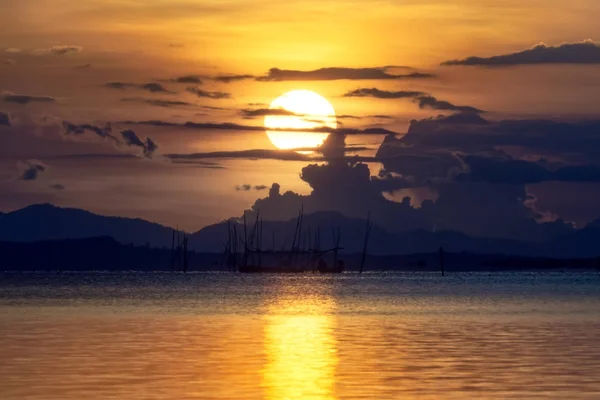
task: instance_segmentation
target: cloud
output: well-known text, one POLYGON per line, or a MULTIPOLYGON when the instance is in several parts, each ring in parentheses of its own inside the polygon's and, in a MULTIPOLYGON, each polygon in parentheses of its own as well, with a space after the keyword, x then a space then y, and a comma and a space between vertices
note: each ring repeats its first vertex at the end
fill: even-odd
POLYGON ((472 153, 476 151, 493 151, 499 148, 520 148, 530 154, 547 156, 552 155, 564 161, 571 160, 578 164, 590 162, 595 163, 600 156, 600 120, 589 120, 569 122, 545 120, 513 120, 487 121, 479 116, 464 117, 459 115, 462 119, 458 122, 452 117, 432 118, 416 121, 412 121, 407 133, 402 139, 403 145, 424 148, 441 148, 457 150, 467 153, 472 153))
POLYGON ((426 108, 443 111, 454 111, 466 113, 484 113, 484 111, 472 106, 457 106, 447 101, 439 100, 436 98, 423 92, 415 91, 391 91, 381 90, 377 88, 360 88, 346 93, 342 96, 347 97, 370 97, 382 99, 411 99, 418 104, 421 109, 426 108))
POLYGON ((343 95, 345 97, 370 97, 384 99, 394 99, 415 98, 426 95, 425 93, 418 91, 391 91, 381 90, 377 88, 362 88, 350 91, 343 95))
POLYGON ((463 157, 464 161, 468 166, 468 170, 456 177, 456 181, 487 182, 499 184, 525 184, 538 183, 546 181, 565 182, 600 182, 600 166, 596 165, 576 165, 562 166, 552 170, 542 163, 516 159, 506 155, 496 156, 495 157, 474 155, 468 155, 463 157))
POLYGON ((3 63, 6 65, 13 65, 17 63, 16 60, 12 59, 6 59, 3 63))
POLYGON ((19 48, 6 48, 4 52, 14 54, 21 53, 23 50, 19 48))
POLYGON ((129 130, 125 130, 121 131, 121 134, 124 141, 126 145, 131 146, 138 146, 142 147, 144 146, 144 142, 140 139, 134 131, 127 129, 129 130))
POLYGON ((245 74, 225 74, 223 75, 219 75, 211 77, 212 80, 222 83, 228 83, 249 79, 253 79, 257 78, 253 75, 245 74))
POLYGON ((154 93, 173 93, 165 88, 164 86, 158 83, 151 83, 139 84, 120 82, 109 82, 105 84, 105 87, 113 89, 118 89, 123 90, 129 88, 135 88, 145 90, 154 93))
POLYGON ((242 185, 237 185, 235 188, 236 191, 252 191, 250 190, 261 191, 266 190, 268 187, 265 185, 256 185, 244 184, 242 185))
POLYGON ((456 111, 464 113, 484 113, 484 111, 475 107, 469 106, 461 106, 455 105, 447 101, 439 100, 432 96, 422 96, 415 99, 418 104, 420 108, 428 108, 436 110, 445 111, 456 111))
POLYGON ((93 67, 91 63, 85 63, 87 64, 77 65, 79 66, 74 66, 73 69, 80 70, 84 70, 91 69, 93 67))
POLYGON ((508 66, 534 64, 600 64, 600 46, 589 39, 582 42, 574 43, 564 43, 557 46, 549 46, 543 43, 538 44, 531 48, 523 51, 489 57, 478 57, 474 56, 463 59, 445 61, 440 65, 449 66, 459 65, 476 66, 508 66))
POLYGON ((181 154, 167 154, 166 157, 172 160, 189 160, 216 159, 222 158, 227 159, 257 159, 266 160, 264 159, 287 161, 306 161, 312 159, 309 157, 292 150, 251 149, 253 150, 231 151, 225 151, 201 153, 181 154))
POLYGON ((0 126, 4 126, 11 127, 11 119, 9 114, 7 113, 9 112, 1 111, 0 109, 0 126))
POLYGON ((43 49, 36 49, 31 52, 32 55, 45 55, 49 54, 51 55, 62 56, 79 53, 83 51, 83 49, 81 46, 65 45, 54 46, 49 48, 43 49))
POLYGON ((281 108, 276 108, 272 109, 266 108, 262 108, 258 109, 244 109, 240 110, 240 113, 244 118, 249 119, 258 117, 271 116, 302 116, 304 115, 297 114, 291 111, 281 108))
POLYGON ((197 88, 193 87, 189 87, 185 90, 196 95, 199 97, 202 97, 214 99, 228 99, 232 97, 229 93, 218 91, 210 92, 212 91, 207 91, 197 88))
POLYGON ((129 98, 122 98, 121 101, 124 102, 135 102, 148 104, 154 106, 167 108, 178 107, 195 107, 196 105, 192 103, 182 101, 170 100, 157 99, 153 99, 138 97, 131 97, 129 98))
POLYGON ((57 191, 61 191, 66 189, 66 187, 64 185, 60 184, 52 184, 54 185, 50 185, 50 189, 51 188, 57 191))
POLYGON ((152 158, 154 154, 158 149, 158 145, 153 141, 150 138, 146 138, 146 142, 144 148, 144 153, 145 157, 150 158, 152 158))
POLYGON ((33 159, 31 160, 22 161, 18 163, 19 175, 20 173, 19 180, 30 181, 35 180, 39 177, 41 173, 45 172, 48 168, 48 166, 42 162, 38 160, 33 159))
MULTIPOLYGON (((120 123, 131 125, 144 125, 170 127, 179 127, 191 129, 208 130, 221 130, 244 131, 265 131, 265 127, 258 125, 247 125, 232 123, 199 123, 195 122, 177 123, 158 120, 137 121, 127 120, 120 123)), ((382 128, 376 127, 360 129, 358 128, 341 128, 335 129, 323 126, 309 129, 304 129, 282 128, 283 131, 304 132, 335 133, 348 135, 359 134, 390 135, 395 135, 398 133, 382 128)), ((269 129, 273 131, 278 129, 269 129)))
POLYGON ((494 185, 486 183, 442 183, 431 188, 437 192, 437 200, 425 200, 418 206, 412 205, 409 196, 398 202, 386 199, 382 193, 381 186, 378 181, 371 178, 369 168, 366 164, 334 161, 324 165, 312 164, 304 167, 300 176, 313 190, 309 195, 301 195, 291 192, 281 193, 279 184, 274 184, 267 197, 257 200, 252 207, 252 212, 259 211, 266 220, 286 220, 294 217, 302 206, 306 215, 319 211, 335 211, 354 218, 365 218, 367 213, 371 210, 371 218, 374 223, 392 232, 403 232, 417 230, 433 231, 438 230, 452 230, 475 236, 517 238, 525 240, 542 240, 572 230, 571 226, 562 222, 551 224, 540 224, 535 220, 533 211, 522 203, 526 195, 524 186, 506 185, 494 185))
POLYGON ((26 105, 30 103, 42 103, 55 102, 57 99, 47 96, 39 96, 21 95, 4 92, 2 99, 6 102, 13 103, 22 105, 26 105))
POLYGON ((400 79, 413 79, 432 78, 436 75, 424 73, 414 72, 406 74, 399 74, 399 75, 388 73, 392 67, 357 68, 329 67, 310 71, 290 70, 284 70, 276 68, 271 68, 266 76, 257 77, 256 80, 265 82, 274 81, 308 81, 331 80, 377 80, 400 79))
POLYGON ((182 76, 177 78, 171 79, 171 82, 176 83, 198 84, 199 84, 203 83, 200 76, 196 75, 188 75, 186 76, 182 76))
POLYGON ((72 123, 68 121, 63 121, 62 126, 63 124, 64 133, 67 135, 71 134, 76 135, 81 135, 88 131, 92 132, 98 136, 104 139, 109 139, 119 144, 119 139, 112 135, 112 127, 109 123, 104 127, 100 127, 93 125, 89 124, 85 124, 77 125, 72 123))

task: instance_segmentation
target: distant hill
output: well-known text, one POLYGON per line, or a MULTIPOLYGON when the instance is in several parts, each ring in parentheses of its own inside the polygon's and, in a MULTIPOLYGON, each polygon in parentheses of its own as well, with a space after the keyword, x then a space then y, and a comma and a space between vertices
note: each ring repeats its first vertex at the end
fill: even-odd
MULTIPOLYGON (((0 272, 5 271, 112 271, 171 272, 173 268, 173 255, 170 249, 160 249, 143 246, 122 245, 111 238, 100 237, 98 238, 57 240, 25 243, 0 242, 0 272)), ((499 271, 504 270, 577 269, 595 269, 600 267, 600 259, 593 258, 572 260, 507 256, 494 254, 477 254, 465 252, 455 253, 445 252, 444 257, 445 271, 499 271)), ((420 253, 404 255, 368 255, 365 266, 365 271, 440 271, 440 258, 438 251, 430 253, 420 253)), ((188 271, 227 271, 221 254, 189 252, 188 256, 189 264, 188 271)), ((361 263, 362 254, 358 253, 340 255, 348 271, 357 271, 361 263)))
MULTIPOLYGON (((513 240, 508 240, 489 238, 476 238, 452 231, 434 232, 420 230, 398 233, 389 232, 378 226, 372 225, 368 246, 369 253, 382 255, 393 254, 406 254, 436 252, 440 246, 451 252, 458 252, 462 251, 491 254, 538 255, 538 250, 530 243, 513 240)), ((302 243, 307 243, 310 235, 311 244, 315 242, 315 235, 320 232, 321 242, 321 248, 333 248, 333 229, 340 228, 341 236, 341 245, 346 253, 361 252, 364 244, 366 221, 361 219, 350 218, 336 212, 319 212, 304 216, 302 236, 302 243)), ((263 249, 273 249, 273 234, 275 234, 275 248, 279 249, 284 246, 289 249, 293 240, 296 224, 296 218, 285 222, 275 221, 264 221, 262 226, 263 232, 263 249)), ((209 226, 190 236, 190 244, 192 248, 201 251, 209 251, 216 248, 223 249, 228 238, 227 229, 227 222, 209 226)), ((248 223, 247 232, 253 231, 254 223, 248 223)), ((238 229, 238 234, 243 235, 243 229, 238 229)))
POLYGON ((172 233, 174 229, 140 219, 103 216, 79 209, 63 208, 48 204, 39 204, 30 206, 16 211, 0 214, 0 241, 27 242, 58 239, 72 239, 105 236, 111 237, 121 243, 127 244, 144 245, 148 243, 153 246, 171 246, 172 233))
MULTIPOLYGON (((95 238, 56 240, 23 243, 7 242, 0 241, 0 271, 149 271, 173 271, 173 255, 170 249, 153 248, 142 246, 123 245, 108 236, 95 238)), ((220 268, 220 254, 200 254, 190 252, 188 257, 189 263, 189 270, 215 270, 220 268)))
MULTIPOLYGON (((0 241, 25 242, 102 237, 110 237, 120 243, 156 247, 171 247, 173 228, 138 219, 102 216, 78 209, 62 208, 47 204, 30 206, 13 212, 0 214, 0 241)), ((527 242, 506 239, 473 237, 450 231, 434 232, 422 230, 401 233, 388 231, 376 225, 372 226, 368 248, 369 254, 382 255, 396 255, 420 253, 435 253, 441 246, 448 252, 467 252, 481 254, 501 254, 519 256, 565 258, 587 258, 600 256, 600 220, 580 230, 557 237, 545 243, 527 242)), ((302 239, 305 248, 309 247, 308 241, 314 244, 316 233, 320 233, 320 248, 333 248, 333 229, 340 228, 343 253, 360 253, 363 247, 366 221, 361 219, 347 217, 337 212, 318 212, 304 216, 302 239)), ((198 252, 221 253, 228 239, 226 221, 203 228, 189 236, 189 248, 198 252)), ((274 240, 276 249, 290 248, 296 225, 296 218, 288 221, 264 221, 262 249, 272 249, 274 240)), ((253 229, 253 223, 249 217, 247 229, 249 237, 253 229)), ((238 234, 243 238, 243 225, 238 226, 238 234)))

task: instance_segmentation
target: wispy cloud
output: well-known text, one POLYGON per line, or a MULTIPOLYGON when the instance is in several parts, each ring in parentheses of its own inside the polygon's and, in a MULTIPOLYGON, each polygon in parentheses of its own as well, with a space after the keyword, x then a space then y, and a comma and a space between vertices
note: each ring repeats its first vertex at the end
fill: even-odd
POLYGON ((37 96, 27 95, 15 94, 8 92, 0 92, 0 95, 4 102, 13 103, 21 105, 26 105, 30 103, 44 103, 55 102, 56 100, 55 98, 47 96, 37 96))
POLYGON ((175 93, 168 90, 161 84, 152 82, 148 83, 140 84, 121 82, 107 82, 104 86, 111 89, 115 89, 124 90, 130 88, 145 90, 154 93, 175 93))
POLYGON ((195 107, 195 104, 183 101, 174 100, 154 99, 150 98, 134 97, 128 98, 122 98, 121 101, 123 102, 127 102, 142 103, 154 106, 167 108, 178 107, 195 107))
POLYGON ((398 74, 390 73, 390 70, 395 67, 354 68, 336 67, 330 67, 306 71, 296 70, 285 70, 277 68, 271 68, 265 76, 257 77, 256 80, 265 82, 274 81, 309 81, 332 80, 391 80, 432 78, 436 76, 428 73, 412 72, 404 74, 398 74))
POLYGON ((214 99, 227 99, 231 98, 231 97, 230 93, 223 92, 219 91, 207 91, 194 87, 189 87, 185 89, 187 91, 194 94, 199 97, 214 99))
POLYGON ((369 97, 389 100, 390 99, 411 99, 418 104, 419 108, 426 108, 443 111, 449 111, 475 113, 484 113, 485 111, 472 106, 456 105, 448 101, 440 100, 435 97, 419 91, 391 91, 381 90, 377 88, 361 88, 345 93, 343 97, 369 97))
POLYGON ((65 45, 56 45, 58 46, 53 46, 49 48, 31 50, 31 55, 51 55, 62 56, 79 53, 83 51, 83 49, 81 46, 65 45))

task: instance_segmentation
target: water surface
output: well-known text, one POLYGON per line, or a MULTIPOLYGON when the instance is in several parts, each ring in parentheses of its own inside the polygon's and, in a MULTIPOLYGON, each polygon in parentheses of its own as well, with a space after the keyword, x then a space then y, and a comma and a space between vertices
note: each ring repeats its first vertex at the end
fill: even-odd
POLYGON ((443 277, 427 273, 397 273, 327 276, 277 276, 204 273, 186 275, 122 273, 0 274, 0 399, 352 399, 465 399, 600 398, 600 273, 545 273, 459 273, 443 277))

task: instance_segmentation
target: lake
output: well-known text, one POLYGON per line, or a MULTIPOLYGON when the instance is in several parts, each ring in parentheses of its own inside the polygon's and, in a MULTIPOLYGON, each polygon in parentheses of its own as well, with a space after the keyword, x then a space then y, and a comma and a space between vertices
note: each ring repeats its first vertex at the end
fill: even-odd
POLYGON ((241 275, 218 273, 170 274, 153 273, 0 273, 0 399, 61 399, 389 399, 543 399, 547 398, 600 399, 600 272, 502 273, 455 273, 443 277, 435 273, 393 273, 343 274, 334 276, 306 275, 241 275))

